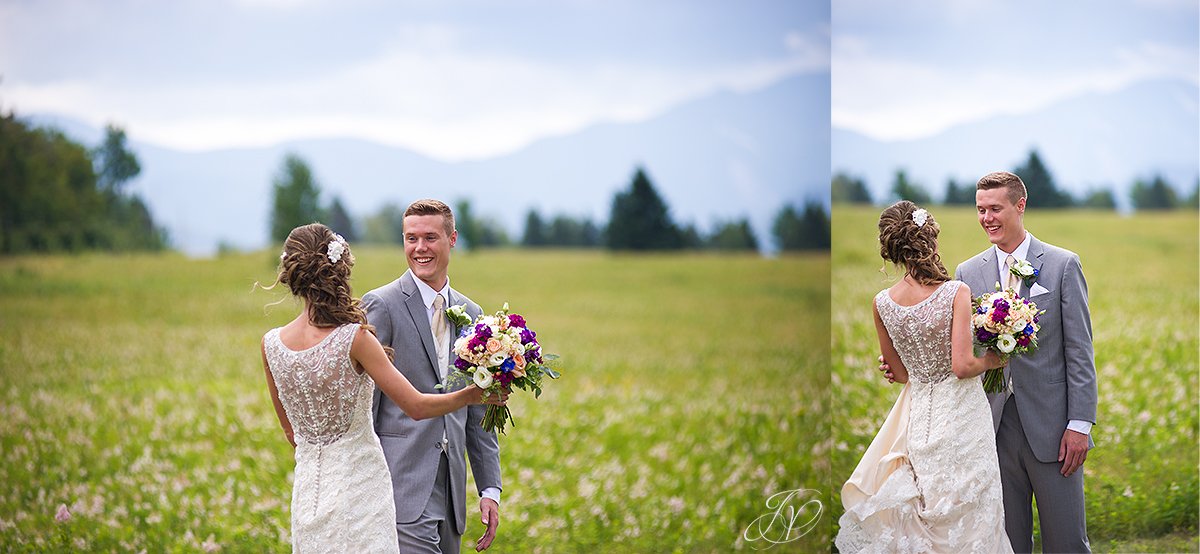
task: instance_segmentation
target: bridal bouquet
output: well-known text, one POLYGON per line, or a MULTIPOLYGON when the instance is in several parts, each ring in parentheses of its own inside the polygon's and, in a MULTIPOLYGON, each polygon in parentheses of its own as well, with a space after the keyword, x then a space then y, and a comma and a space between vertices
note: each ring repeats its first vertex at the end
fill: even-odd
MULTIPOLYGON (((1006 363, 1013 356, 1030 352, 1037 348, 1037 332, 1040 328, 1038 320, 1044 310, 1038 311, 1036 304, 1020 297, 1014 289, 1006 289, 974 298, 972 302, 974 310, 972 321, 975 343, 985 348, 994 348, 1000 354, 1002 361, 1006 363)), ((1004 391, 1004 381, 1001 368, 987 370, 983 378, 984 392, 995 393, 1004 391)))
MULTIPOLYGON (((456 371, 448 378, 456 383, 472 382, 490 394, 498 394, 507 387, 514 387, 533 392, 538 398, 542 391, 542 382, 545 377, 556 379, 561 375, 547 364, 557 359, 556 355, 543 353, 533 330, 529 329, 522 315, 509 313, 509 307, 506 302, 502 309, 493 315, 481 315, 472 323, 461 306, 453 306, 446 311, 447 318, 463 328, 452 349, 456 357, 454 364, 456 371)), ((490 405, 480 425, 486 430, 505 433, 506 424, 513 422, 509 407, 490 405)))

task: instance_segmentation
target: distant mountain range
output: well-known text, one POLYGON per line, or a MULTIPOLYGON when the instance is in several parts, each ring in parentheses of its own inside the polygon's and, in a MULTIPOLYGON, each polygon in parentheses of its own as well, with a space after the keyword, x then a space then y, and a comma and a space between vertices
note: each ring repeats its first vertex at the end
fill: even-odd
MULTIPOLYGON (((417 198, 434 197, 451 202, 469 198, 477 215, 496 217, 518 238, 528 209, 536 208, 545 216, 563 213, 606 222, 613 193, 628 186, 636 167, 643 166, 679 221, 707 229, 714 221, 749 217, 761 243, 769 244, 772 217, 788 202, 798 206, 810 200, 828 205, 830 172, 829 73, 792 77, 765 89, 745 94, 721 92, 679 106, 657 117, 638 123, 600 124, 574 134, 541 140, 512 154, 485 160, 454 163, 437 161, 411 151, 354 139, 336 138, 290 142, 270 147, 185 153, 136 140, 138 129, 126 128, 143 170, 130 187, 143 195, 157 221, 166 226, 174 246, 192 255, 210 255, 221 242, 243 249, 263 248, 268 242, 270 186, 287 152, 295 152, 310 164, 327 200, 336 194, 357 218, 376 212, 386 201, 404 205, 417 198)), ((97 145, 103 130, 63 117, 38 114, 21 118, 36 125, 53 126, 86 145, 97 145)))
POLYGON ((1128 191, 1135 179, 1161 174, 1180 191, 1191 191, 1200 175, 1200 88, 1195 83, 1169 80, 1144 81, 1114 92, 1088 94, 1058 102, 1031 113, 994 117, 953 127, 932 137, 901 141, 878 141, 852 131, 834 127, 832 134, 832 167, 835 172, 845 172, 865 179, 876 201, 888 200, 896 169, 904 167, 909 178, 922 184, 937 199, 943 194, 948 177, 971 184, 991 170, 1010 170, 1025 162, 1031 149, 1036 148, 1060 187, 1077 193, 1096 188, 1114 189, 1119 203, 1128 203, 1128 191))

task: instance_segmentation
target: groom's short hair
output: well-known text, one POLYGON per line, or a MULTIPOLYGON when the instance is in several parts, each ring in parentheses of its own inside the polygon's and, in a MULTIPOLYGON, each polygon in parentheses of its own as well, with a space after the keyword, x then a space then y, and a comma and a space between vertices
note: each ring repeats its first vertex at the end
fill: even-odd
POLYGON ((429 199, 423 199, 414 202, 408 206, 404 213, 405 218, 411 215, 439 215, 443 216, 447 236, 453 234, 455 227, 455 222, 453 213, 449 206, 439 200, 429 199))
POLYGON ((977 190, 989 190, 999 188, 1005 188, 1007 192, 1007 196, 1011 203, 1015 205, 1021 198, 1027 198, 1027 190, 1021 179, 1016 175, 1012 173, 1004 171, 998 171, 987 174, 978 180, 977 185, 977 190))

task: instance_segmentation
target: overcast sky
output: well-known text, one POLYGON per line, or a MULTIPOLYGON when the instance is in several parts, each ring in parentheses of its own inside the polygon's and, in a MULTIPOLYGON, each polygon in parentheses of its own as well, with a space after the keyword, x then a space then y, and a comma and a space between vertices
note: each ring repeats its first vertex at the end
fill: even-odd
POLYGON ((1087 92, 1112 91, 1146 78, 1176 78, 1200 83, 1200 0, 916 0, 897 2, 890 0, 834 0, 832 18, 832 124, 882 140, 911 139, 933 135, 953 125, 997 115, 1026 112, 1087 92))
POLYGON ((0 1, 0 107, 22 113, 52 113, 80 118, 91 124, 119 123, 136 139, 187 150, 266 145, 289 139, 332 136, 357 137, 411 149, 447 161, 480 158, 509 153, 539 138, 576 131, 599 122, 644 120, 686 101, 724 89, 750 92, 796 74, 830 70, 828 3, 786 0, 645 2, 640 0, 492 1, 244 0, 0 1))

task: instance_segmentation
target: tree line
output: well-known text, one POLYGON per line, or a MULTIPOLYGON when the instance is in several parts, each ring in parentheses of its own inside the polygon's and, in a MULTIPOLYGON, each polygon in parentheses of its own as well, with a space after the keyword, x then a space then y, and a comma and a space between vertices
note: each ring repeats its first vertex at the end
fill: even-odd
MULTIPOLYGON (((1025 162, 1012 170, 1025 183, 1030 201, 1040 207, 1051 208, 1082 208, 1114 210, 1117 206, 1116 196, 1109 188, 1095 188, 1076 196, 1060 188, 1035 148, 1025 162)), ((1136 179, 1129 192, 1132 206, 1137 210, 1167 210, 1185 208, 1200 209, 1200 177, 1190 193, 1185 197, 1161 175, 1136 179)), ((871 204, 875 202, 864 180, 842 173, 833 176, 831 183, 831 198, 834 203, 871 204)), ((909 200, 922 205, 933 204, 932 196, 924 186, 911 180, 902 168, 895 173, 890 191, 890 200, 909 200)), ((975 205, 975 184, 968 182, 958 182, 952 176, 947 181, 939 203, 946 205, 975 205)), ((881 198, 882 203, 888 198, 881 198)))
POLYGON ((167 246, 167 232, 155 223, 144 201, 125 186, 142 170, 136 157, 127 147, 125 130, 113 125, 107 126, 102 144, 89 148, 71 140, 57 130, 33 127, 19 119, 11 112, 0 115, 0 254, 37 253, 90 250, 126 251, 131 250, 161 250, 167 246))
MULTIPOLYGON (((692 224, 679 224, 671 217, 669 207, 640 166, 635 171, 628 188, 615 194, 611 205, 609 221, 601 225, 586 217, 576 217, 564 214, 544 215, 534 208, 527 212, 520 237, 512 237, 494 217, 477 215, 469 200, 459 200, 454 207, 459 238, 466 248, 486 248, 518 245, 531 248, 602 248, 625 251, 708 250, 734 250, 757 251, 764 246, 745 217, 716 223, 710 232, 704 234, 692 224)), ((395 203, 384 204, 378 211, 359 220, 351 218, 336 195, 327 205, 320 201, 320 188, 307 164, 295 154, 289 154, 273 183, 272 240, 282 241, 293 226, 315 221, 323 221, 348 240, 372 243, 402 243, 403 207, 395 203)), ((786 205, 777 212, 771 230, 774 247, 782 251, 825 250, 830 249, 830 219, 828 211, 820 204, 811 202, 801 207, 786 205)))

